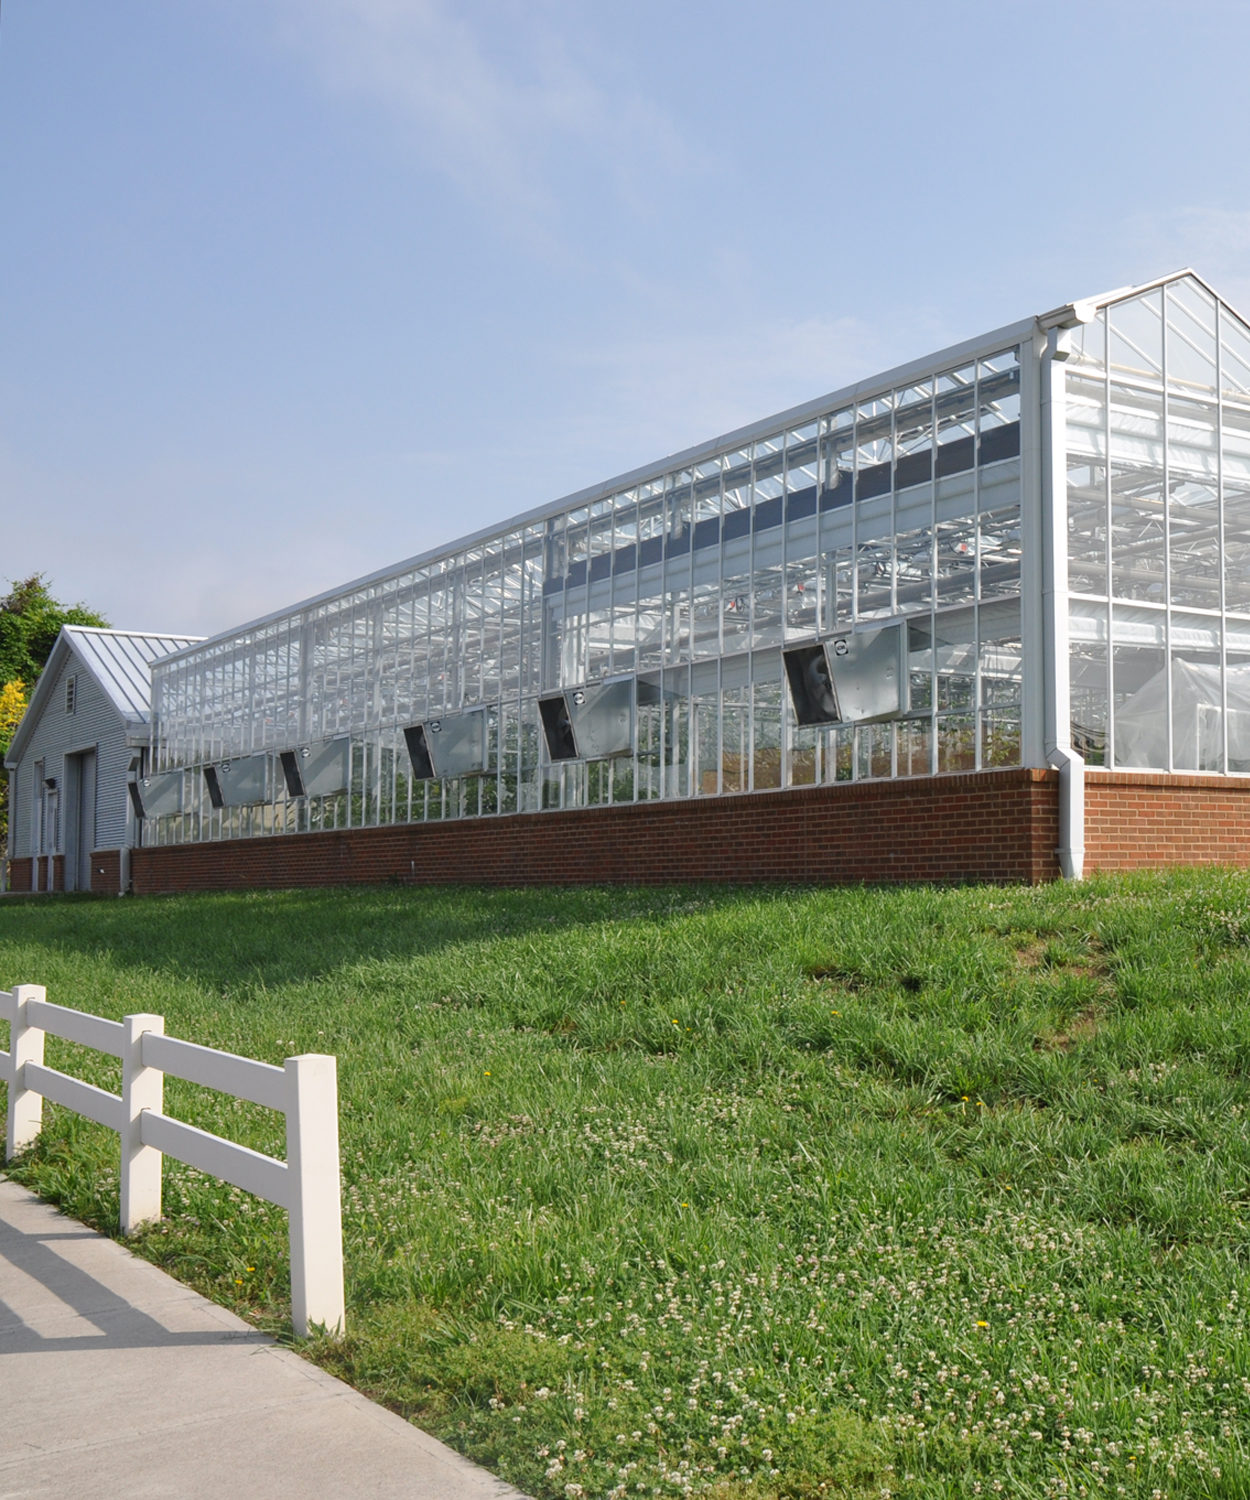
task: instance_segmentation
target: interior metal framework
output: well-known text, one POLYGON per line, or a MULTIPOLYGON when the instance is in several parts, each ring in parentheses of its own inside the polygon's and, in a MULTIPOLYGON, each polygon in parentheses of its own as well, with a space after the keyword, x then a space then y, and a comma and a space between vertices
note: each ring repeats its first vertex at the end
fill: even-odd
POLYGON ((1178 276, 1023 322, 766 421, 175 654, 154 665, 152 769, 134 793, 152 844, 691 797, 1047 763, 1057 742, 1105 766, 1250 771, 1250 331, 1194 275, 1178 276), (883 700, 877 675, 897 659, 897 684, 883 700))

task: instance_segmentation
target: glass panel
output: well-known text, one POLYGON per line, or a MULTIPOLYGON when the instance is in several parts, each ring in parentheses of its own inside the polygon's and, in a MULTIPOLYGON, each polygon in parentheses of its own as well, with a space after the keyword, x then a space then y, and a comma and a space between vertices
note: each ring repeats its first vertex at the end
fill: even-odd
POLYGON ((1108 673, 1108 616, 1107 607, 1082 603, 1073 605, 1069 620, 1071 732, 1073 746, 1091 766, 1106 764, 1107 739, 1110 695, 1108 673))
POLYGON ((1113 383, 1110 398, 1110 460, 1111 592, 1116 597, 1161 602, 1164 597, 1165 546, 1163 416, 1162 397, 1113 383))
POLYGON ((1162 375, 1163 354, 1162 321, 1162 290, 1157 290, 1112 306, 1109 310, 1110 322, 1110 367, 1113 375, 1128 374, 1149 379, 1160 379, 1162 375))
POLYGON ((695 786, 696 794, 713 795, 719 794, 720 732, 718 695, 714 681, 708 690, 698 692, 695 702, 694 718, 696 773, 695 786))
POLYGON ((1107 590, 1107 415, 1105 382, 1070 375, 1067 382, 1068 518, 1068 554, 1069 590, 1106 596, 1107 590))
POLYGON ((1072 360, 1074 365, 1104 366, 1106 358, 1106 310, 1102 309, 1089 324, 1080 325, 1071 332, 1072 360))
POLYGON ((908 649, 909 703, 912 712, 931 710, 934 704, 934 639, 928 620, 908 622, 908 649))
POLYGON ((965 520, 941 523, 936 530, 935 583, 938 606, 968 601, 975 597, 977 558, 977 524, 974 517, 965 520))
POLYGON ((1219 772, 1223 771, 1223 693, 1218 622, 1208 618, 1174 615, 1171 622, 1170 687, 1172 727, 1172 766, 1177 770, 1219 772))
POLYGON ((1242 321, 1225 306, 1219 308, 1220 340, 1220 385, 1223 396, 1237 400, 1250 396, 1250 332, 1242 321))
POLYGON ((1250 411, 1226 403, 1223 410, 1222 453, 1225 607, 1231 611, 1250 612, 1250 411))
POLYGON ((764 680, 756 680, 753 685, 754 734, 753 757, 753 789, 762 790, 781 787, 782 701, 782 687, 763 663, 759 663, 755 670, 768 673, 764 680))
POLYGON ((721 790, 726 793, 741 793, 749 790, 751 731, 750 685, 746 683, 741 685, 724 685, 722 689, 722 735, 721 790))
POLYGON ((932 478, 934 438, 932 399, 929 383, 906 391, 896 415, 895 489, 902 490, 920 484, 927 484, 932 478))
POLYGON ((891 777, 894 773, 893 762, 894 726, 888 723, 860 725, 855 729, 856 762, 856 779, 881 779, 891 777))
POLYGON ((977 700, 976 677, 977 658, 975 614, 972 610, 960 610, 937 615, 934 622, 934 642, 938 713, 960 712, 975 709, 977 700))
POLYGON ((970 771, 976 769, 976 722, 973 715, 943 715, 937 720, 938 743, 938 768, 940 772, 970 771))
POLYGON ((823 601, 822 630, 829 633, 849 625, 853 617, 854 593, 857 572, 853 548, 848 546, 835 549, 826 555, 823 601))
POLYGON ((933 743, 932 726, 929 719, 902 723, 897 726, 897 774, 901 776, 923 776, 932 774, 932 759, 933 743))
POLYGON ((1169 769, 1169 730, 1166 658, 1164 649, 1165 619, 1163 612, 1119 607, 1113 609, 1112 668, 1114 764, 1118 766, 1169 769))
POLYGON ((933 532, 930 527, 900 533, 896 540, 897 603, 899 612, 908 613, 929 608, 932 602, 934 573, 933 556, 933 532))
POLYGON ((983 767, 1018 766, 1021 757, 1020 712, 1023 655, 1018 605, 1000 605, 981 610, 979 624, 980 699, 982 704, 980 762, 983 767))
MULTIPOLYGON (((1250 635, 1242 627, 1227 630, 1225 638, 1225 671, 1226 709, 1223 728, 1226 738, 1226 770, 1231 773, 1250 773, 1250 635)), ((1214 738, 1208 729, 1206 743, 1214 738)))
POLYGON ((814 784, 818 780, 819 764, 819 743, 824 737, 824 732, 815 727, 796 727, 791 729, 788 765, 787 785, 798 786, 814 784))
POLYGON ((936 385, 935 411, 938 449, 936 457, 936 472, 938 476, 947 476, 971 469, 975 461, 975 446, 976 403, 973 367, 969 366, 938 377, 936 385))
POLYGON ((856 574, 856 616, 861 619, 888 616, 894 612, 892 591, 893 571, 893 546, 889 539, 861 544, 857 550, 856 574))
POLYGON ((1168 496, 1170 579, 1170 595, 1173 605, 1219 609, 1221 600, 1220 557, 1220 523, 1218 481, 1218 412, 1212 405, 1172 398, 1168 402, 1168 496))
POLYGON ((1164 290, 1167 319, 1166 342, 1167 377, 1170 384, 1181 383, 1213 390, 1216 386, 1216 300, 1196 282, 1186 279, 1171 284, 1164 290))

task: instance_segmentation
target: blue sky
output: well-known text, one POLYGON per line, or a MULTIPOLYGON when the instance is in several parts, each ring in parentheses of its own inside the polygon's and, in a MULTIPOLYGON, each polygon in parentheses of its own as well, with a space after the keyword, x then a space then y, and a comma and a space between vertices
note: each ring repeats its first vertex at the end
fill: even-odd
POLYGON ((1244 116, 1250 8, 1243 0, 894 3, 510 0, 3 0, 0 36, 0 582, 44 570, 61 598, 87 600, 122 627, 212 633, 946 344, 1072 299, 1193 265, 1240 306, 1250 306, 1250 129, 1244 116))

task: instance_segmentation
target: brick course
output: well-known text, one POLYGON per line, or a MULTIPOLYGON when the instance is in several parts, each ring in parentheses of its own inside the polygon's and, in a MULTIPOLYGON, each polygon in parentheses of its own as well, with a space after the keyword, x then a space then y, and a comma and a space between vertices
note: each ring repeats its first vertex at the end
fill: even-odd
MULTIPOLYGON (((593 809, 134 850, 131 883, 136 892, 310 886, 394 880, 416 884, 460 883, 489 885, 764 881, 830 883, 976 880, 1034 883, 1057 878, 1057 776, 1052 771, 1016 770, 593 809)), ((1208 776, 1090 771, 1086 775, 1086 872, 1126 870, 1216 862, 1250 868, 1250 781, 1208 776)), ((120 883, 120 851, 103 849, 92 855, 92 890, 115 893, 120 883)), ((9 889, 31 891, 34 860, 25 857, 9 863, 9 889)), ((62 857, 51 859, 54 889, 64 889, 62 857)))
POLYGON ((1055 771, 1009 770, 680 801, 137 849, 130 860, 135 893, 272 887, 300 887, 388 881, 490 885, 773 881, 827 883, 973 880, 1036 883, 1057 877, 1058 796, 1055 771))
POLYGON ((1250 780, 1208 776, 1090 771, 1086 772, 1086 872, 1215 863, 1250 867, 1250 780))
POLYGON ((116 849, 94 850, 91 856, 91 883, 90 888, 93 892, 118 893, 121 888, 121 851, 116 849))

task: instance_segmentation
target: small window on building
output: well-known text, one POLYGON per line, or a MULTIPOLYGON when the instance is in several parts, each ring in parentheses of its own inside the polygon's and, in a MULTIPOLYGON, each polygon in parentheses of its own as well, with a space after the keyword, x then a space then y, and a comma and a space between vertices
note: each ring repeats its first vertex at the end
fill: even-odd
POLYGON ((76 707, 76 676, 70 676, 65 679, 65 715, 74 715, 76 707))

